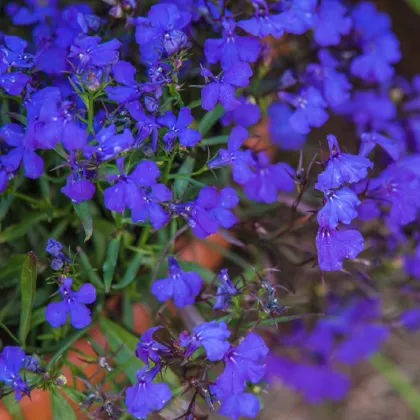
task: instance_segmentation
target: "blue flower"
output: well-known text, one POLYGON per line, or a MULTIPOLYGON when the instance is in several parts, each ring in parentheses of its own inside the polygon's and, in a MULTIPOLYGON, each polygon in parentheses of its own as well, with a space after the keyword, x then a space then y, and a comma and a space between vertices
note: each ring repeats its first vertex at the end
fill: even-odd
POLYGON ((170 256, 168 259, 169 271, 169 277, 155 281, 151 286, 151 291, 159 301, 163 302, 173 297, 174 304, 178 307, 181 307, 193 304, 202 287, 202 280, 199 274, 192 272, 184 272, 180 267, 175 258, 170 256))
POLYGON ((20 347, 14 346, 5 346, 0 354, 0 381, 4 381, 6 385, 13 389, 15 393, 15 399, 20 400, 25 395, 30 395, 30 390, 28 384, 23 380, 19 374, 20 369, 24 367, 25 357, 25 353, 20 347))
POLYGON ((254 165, 254 160, 252 156, 252 152, 249 150, 239 150, 243 143, 248 137, 248 132, 245 128, 238 126, 232 129, 228 142, 228 149, 219 148, 218 155, 207 163, 209 168, 215 168, 226 165, 232 165, 232 173, 234 181, 240 184, 246 184, 256 177, 250 168, 254 165))
POLYGON ((65 278, 59 290, 63 300, 58 302, 49 303, 46 309, 45 314, 46 319, 53 328, 57 328, 66 323, 69 312, 70 314, 70 322, 72 326, 78 329, 86 328, 91 322, 90 310, 85 305, 92 303, 96 300, 96 289, 90 284, 83 284, 77 292, 71 291, 72 282, 72 278, 65 278))
POLYGON ((238 97, 239 105, 233 110, 225 113, 220 120, 221 124, 225 126, 229 125, 233 123, 246 128, 252 125, 257 124, 260 119, 261 115, 260 109, 258 105, 246 100, 244 97, 238 97))
POLYGON ((128 412, 138 419, 145 419, 151 412, 161 410, 164 406, 171 398, 171 392, 169 386, 163 383, 157 384, 152 382, 154 378, 160 370, 160 366, 158 364, 148 371, 148 365, 137 371, 137 384, 127 388, 125 401, 128 408, 128 412))
POLYGON ((13 67, 27 69, 34 67, 35 56, 24 51, 27 47, 27 42, 16 36, 9 36, 5 35, 3 41, 4 39, 5 46, 0 46, 0 56, 2 59, 0 62, 0 72, 6 72, 9 67, 13 67))
POLYGON ((25 74, 21 72, 14 72, 10 73, 6 73, 0 74, 0 87, 5 90, 6 93, 13 96, 19 95, 30 81, 30 77, 25 74))
POLYGON ((340 43, 340 36, 349 34, 352 23, 350 16, 346 16, 347 8, 343 6, 339 0, 322 0, 315 17, 314 34, 314 39, 319 45, 324 47, 328 46, 337 45, 340 43))
POLYGON ((189 334, 185 332, 181 333, 179 338, 179 342, 182 347, 186 347, 185 356, 188 357, 201 346, 204 347, 207 357, 211 361, 217 361, 223 358, 230 347, 230 343, 226 340, 231 334, 227 327, 226 323, 214 321, 205 322, 195 327, 192 334, 189 334))
POLYGON ((212 309, 225 309, 230 305, 231 297, 236 295, 240 292, 231 281, 227 269, 221 269, 218 276, 219 284, 217 289, 215 302, 212 309))
POLYGON ((260 403, 258 399, 254 394, 248 393, 243 393, 227 395, 224 395, 217 386, 212 385, 210 388, 212 393, 221 400, 221 404, 218 414, 228 417, 235 420, 242 416, 252 418, 256 417, 260 409, 260 403))
POLYGON ((191 110, 187 107, 181 107, 177 118, 171 111, 167 111, 162 117, 158 118, 158 123, 168 128, 167 133, 162 137, 165 144, 165 149, 168 151, 172 149, 173 143, 178 138, 181 145, 187 147, 192 147, 200 141, 201 135, 199 131, 192 129, 188 127, 194 120, 191 114, 191 110))
POLYGON ((279 92, 278 94, 279 98, 284 100, 296 108, 289 120, 292 127, 298 132, 302 134, 308 134, 310 130, 310 127, 321 127, 328 119, 328 114, 325 110, 327 107, 327 103, 323 98, 321 92, 312 85, 301 90, 300 94, 294 94, 287 92, 279 92))
POLYGON ((245 36, 239 36, 235 34, 236 22, 231 19, 227 19, 222 22, 223 33, 222 31, 223 39, 207 39, 204 44, 204 52, 209 63, 214 64, 220 61, 223 70, 228 70, 238 62, 254 62, 257 60, 261 50, 261 45, 259 40, 253 37, 245 36))
POLYGON ((361 143, 359 153, 362 156, 367 157, 376 145, 377 144, 381 146, 388 154, 393 160, 398 160, 402 153, 400 145, 398 142, 377 132, 374 131, 372 132, 361 133, 361 143))
POLYGON ((280 2, 280 7, 285 6, 285 10, 278 16, 278 21, 284 28, 287 32, 300 35, 311 29, 315 23, 316 11, 318 0, 292 0, 294 1, 283 3, 285 2, 280 2))
POLYGON ((53 239, 54 238, 49 238, 46 245, 45 251, 53 257, 54 257, 50 264, 53 269, 57 270, 61 269, 64 264, 70 262, 71 260, 67 258, 61 250, 62 250, 63 245, 59 242, 53 239))
POLYGON ((268 156, 265 152, 259 152, 257 156, 257 162, 255 168, 255 177, 244 186, 244 191, 249 198, 256 201, 267 203, 271 203, 276 202, 279 190, 288 192, 292 191, 294 187, 294 183, 293 179, 294 173, 293 169, 286 163, 270 164, 268 156))
POLYGON ((399 322, 401 326, 410 331, 415 331, 419 329, 420 325, 420 308, 411 308, 407 310, 406 310, 400 314, 399 322))
POLYGON ((201 73, 206 79, 211 81, 203 87, 201 92, 202 104, 202 108, 208 111, 212 110, 217 104, 219 101, 226 111, 230 111, 234 109, 239 105, 239 101, 235 98, 235 87, 242 87, 249 84, 249 79, 252 75, 252 70, 248 63, 239 62, 226 71, 220 76, 215 77, 208 69, 202 68, 201 73))
POLYGON ((356 194, 352 190, 347 187, 343 187, 340 189, 335 191, 333 190, 325 191, 324 194, 326 202, 322 209, 318 213, 318 221, 321 226, 327 226, 331 228, 337 228, 339 220, 340 221, 345 224, 350 224, 351 222, 358 214, 355 208, 357 206, 361 203, 356 194))
POLYGON ((161 360, 161 354, 169 353, 169 349, 165 346, 153 339, 154 332, 163 327, 160 326, 155 326, 157 327, 150 328, 142 334, 138 343, 135 352, 136 357, 140 358, 147 365, 150 358, 154 363, 159 363, 161 360))
POLYGON ((333 135, 328 135, 327 137, 330 153, 330 157, 326 167, 322 173, 318 175, 318 180, 314 188, 321 190, 326 190, 338 188, 345 183, 355 183, 367 177, 368 169, 373 167, 373 163, 368 159, 362 156, 342 153, 339 147, 336 137, 333 135))

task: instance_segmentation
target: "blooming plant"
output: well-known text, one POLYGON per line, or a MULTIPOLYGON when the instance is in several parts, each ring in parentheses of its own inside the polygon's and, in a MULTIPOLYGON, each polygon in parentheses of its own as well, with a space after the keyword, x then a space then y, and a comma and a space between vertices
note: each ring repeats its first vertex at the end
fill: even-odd
POLYGON ((164 1, 108 0, 71 4, 57 0, 6 2, 0 41, 0 289, 0 347, 0 395, 7 407, 42 390, 50 393, 54 418, 73 419, 85 413, 93 418, 147 418, 158 412, 161 418, 193 420, 217 412, 229 418, 255 417, 263 407, 264 395, 279 380, 312 403, 343 400, 352 383, 346 369, 378 353, 393 329, 413 331, 420 327, 419 291, 414 279, 420 279, 420 136, 420 75, 408 81, 395 73, 394 65, 401 59, 400 45, 391 28, 391 18, 368 1, 320 0, 168 0, 164 1), (138 331, 132 306, 140 305, 150 316, 148 328, 138 331), (387 289, 392 289, 392 309, 385 312, 387 289), (224 257, 218 266, 208 263, 215 252, 224 257), (272 143, 261 136, 261 127, 267 127, 272 143), (80 342, 91 345, 89 354, 77 347, 80 342), (87 364, 97 367, 93 374, 85 369, 87 364), (336 129, 346 120, 346 132, 336 129))

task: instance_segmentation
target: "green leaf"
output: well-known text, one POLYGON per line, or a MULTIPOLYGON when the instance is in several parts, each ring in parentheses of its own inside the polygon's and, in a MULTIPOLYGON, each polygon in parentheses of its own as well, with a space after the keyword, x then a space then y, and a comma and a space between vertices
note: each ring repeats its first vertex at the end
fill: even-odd
POLYGON ((198 126, 198 128, 203 138, 211 129, 223 115, 225 112, 224 108, 219 104, 209 112, 204 115, 204 116, 201 120, 198 126))
POLYGON ((420 14, 420 0, 406 0, 406 1, 408 4, 415 12, 420 14))
POLYGON ((25 346, 27 336, 30 329, 31 323, 32 309, 36 292, 37 268, 36 256, 33 252, 29 252, 26 257, 22 267, 21 276, 21 311, 19 331, 19 338, 22 346, 25 346))
POLYGON ((22 219, 19 224, 15 224, 10 226, 3 231, 0 235, 0 243, 9 242, 22 237, 26 235, 28 231, 33 226, 41 222, 49 219, 50 217, 47 213, 38 214, 34 214, 32 213, 22 219))
POLYGON ((93 224, 91 215, 89 210, 88 203, 86 201, 78 204, 74 204, 74 208, 77 214, 81 220, 85 233, 85 238, 84 242, 87 242, 91 237, 93 233, 93 224))
POLYGON ((420 391, 414 387, 403 371, 385 356, 380 353, 378 353, 370 358, 370 362, 375 369, 384 376, 405 401, 416 416, 416 418, 420 418, 420 391))
POLYGON ((110 290, 117 262, 120 246, 121 241, 121 237, 119 235, 117 238, 113 238, 108 245, 107 254, 105 261, 103 265, 104 280, 104 284, 106 293, 108 293, 110 290))
POLYGON ((85 252, 79 247, 76 248, 80 260, 80 264, 84 271, 81 272, 82 275, 86 275, 89 280, 94 286, 98 288, 103 289, 103 285, 102 281, 100 277, 95 270, 90 261, 89 258, 85 252))
POLYGON ((13 420, 24 420, 24 418, 19 402, 15 400, 13 392, 1 399, 7 410, 13 420))
POLYGON ((201 140, 199 144, 205 146, 210 146, 222 144, 226 144, 228 140, 229 136, 227 135, 221 135, 219 136, 211 137, 204 139, 201 140))
MULTIPOLYGON (((182 198, 185 191, 188 186, 189 182, 189 178, 186 176, 185 178, 183 177, 176 179, 174 183, 174 189, 175 197, 179 199, 182 198)), ((188 156, 183 163, 179 169, 178 174, 184 175, 188 175, 192 173, 195 163, 195 159, 189 156, 188 156)))
POLYGON ((63 420, 76 420, 76 415, 68 401, 64 397, 56 388, 51 391, 51 402, 53 418, 63 420))
POLYGON ((0 321, 0 328, 1 328, 17 343, 20 347, 20 342, 9 329, 4 323, 0 321))
POLYGON ((112 286, 112 289, 118 290, 126 287, 132 283, 135 279, 137 275, 138 271, 144 260, 144 254, 140 253, 134 255, 123 277, 119 283, 112 286))

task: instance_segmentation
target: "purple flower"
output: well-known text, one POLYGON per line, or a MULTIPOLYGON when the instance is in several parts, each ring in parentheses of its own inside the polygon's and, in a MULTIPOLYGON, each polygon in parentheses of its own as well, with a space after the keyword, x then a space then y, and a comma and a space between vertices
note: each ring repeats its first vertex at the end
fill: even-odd
POLYGON ((11 73, 6 73, 0 74, 0 86, 4 91, 10 95, 15 96, 20 94, 28 83, 29 83, 30 79, 27 75, 21 72, 13 72, 11 73))
POLYGON ((340 42, 340 37, 343 35, 347 35, 350 31, 352 22, 350 17, 346 16, 347 8, 343 6, 339 0, 322 0, 315 17, 314 34, 314 39, 320 46, 324 47, 334 45, 338 45, 340 42))
POLYGON ((172 150, 173 142, 178 138, 181 145, 187 147, 192 147, 200 141, 201 135, 198 131, 188 127, 194 120, 191 114, 191 110, 187 107, 181 107, 177 118, 171 111, 167 111, 162 117, 158 118, 158 123, 164 126, 168 127, 168 131, 163 137, 163 142, 164 140, 166 150, 172 150))
POLYGON ((316 236, 316 245, 318 253, 318 263, 321 270, 326 271, 336 271, 341 270, 344 258, 353 259, 363 250, 364 244, 363 238, 359 231, 355 230, 338 230, 328 227, 328 225, 321 225, 316 236))
POLYGON ((318 180, 314 188, 321 190, 326 190, 338 188, 345 183, 355 183, 367 177, 368 169, 373 167, 373 163, 368 159, 362 156, 354 155, 343 153, 341 151, 336 138, 334 135, 328 135, 327 138, 329 146, 330 156, 326 167, 322 173, 318 175, 318 180))
POLYGON ((402 152, 400 145, 395 141, 377 132, 367 132, 361 134, 361 144, 360 146, 359 155, 367 157, 376 145, 377 144, 381 146, 388 154, 393 160, 398 160, 402 152))
POLYGON ((59 302, 55 302, 49 303, 46 309, 45 314, 46 319, 53 328, 57 328, 66 323, 69 312, 70 314, 70 322, 73 327, 79 329, 87 327, 91 322, 90 310, 85 305, 92 303, 96 300, 96 290, 90 283, 83 284, 77 292, 71 291, 72 282, 72 278, 65 278, 59 290, 63 300, 59 302))
POLYGON ((358 214, 355 207, 361 203, 356 194, 352 190, 347 187, 343 187, 340 189, 335 191, 333 190, 325 191, 324 196, 326 201, 324 206, 318 213, 318 221, 321 226, 327 226, 332 229, 337 227, 339 221, 345 224, 350 224, 351 222, 358 214))
POLYGON ((226 323, 213 320, 213 321, 203 323, 194 328, 193 333, 189 334, 186 332, 181 333, 179 339, 180 345, 187 348, 185 352, 185 356, 188 357, 201 346, 204 347, 207 357, 211 361, 217 361, 223 358, 230 347, 230 343, 226 340, 231 334, 227 327, 226 323))
POLYGON ((228 273, 228 269, 221 269, 218 276, 219 284, 217 289, 215 302, 212 309, 226 309, 229 305, 231 301, 231 298, 239 293, 238 289, 236 287, 232 282, 228 273))
POLYGON ((236 22, 230 18, 222 22, 222 33, 223 39, 207 39, 204 44, 204 52, 208 62, 214 64, 220 61, 223 70, 228 70, 238 62, 254 62, 257 60, 261 50, 261 45, 259 40, 253 37, 247 36, 239 36, 235 34, 236 22))
POLYGON ((292 2, 280 3, 281 7, 284 3, 286 7, 284 12, 280 14, 278 19, 279 23, 283 25, 284 28, 287 32, 300 35, 304 33, 313 27, 315 23, 317 0, 293 0, 292 2))
POLYGON ((406 273, 418 279, 420 279, 420 245, 417 245, 414 255, 409 255, 405 256, 404 261, 404 269, 406 273))
POLYGON ((3 166, 1 162, 1 157, 0 160, 0 193, 2 192, 6 189, 8 182, 9 178, 9 174, 8 173, 3 166))
POLYGON ((287 92, 279 92, 278 94, 279 98, 289 103, 296 108, 289 121, 294 130, 302 134, 308 134, 310 130, 310 127, 321 127, 328 119, 328 113, 324 110, 328 107, 326 101, 324 100, 320 91, 312 86, 302 89, 298 95, 287 92))
POLYGON ((257 156, 257 161, 255 169, 255 178, 253 179, 244 186, 244 191, 249 198, 256 201, 267 203, 274 203, 277 199, 278 191, 284 191, 289 192, 293 190, 294 186, 293 176, 295 171, 286 163, 269 164, 269 158, 265 152, 259 152, 257 156))
POLYGON ((128 412, 138 419, 145 419, 150 412, 161 410, 164 406, 171 398, 171 392, 169 386, 163 383, 160 384, 152 383, 154 378, 160 370, 160 366, 158 364, 148 371, 148 365, 137 371, 137 384, 127 388, 125 402, 128 408, 128 412))
POLYGON ((405 328, 410 331, 415 331, 419 329, 420 325, 420 308, 413 308, 406 310, 402 313, 401 313, 399 321, 401 326, 405 328))
POLYGON ((248 137, 248 132, 245 128, 238 126, 232 129, 228 142, 228 149, 219 148, 218 155, 207 163, 209 168, 215 168, 226 165, 232 165, 232 171, 233 179, 238 183, 244 185, 256 177, 250 168, 254 165, 254 160, 252 156, 252 152, 249 150, 239 150, 243 143, 248 137))
POLYGON ((242 87, 249 84, 249 79, 252 75, 252 71, 248 63, 239 62, 226 71, 220 76, 215 77, 208 69, 202 68, 201 75, 205 77, 206 81, 210 79, 211 81, 202 88, 201 96, 202 100, 202 108, 209 111, 215 107, 219 101, 226 111, 230 111, 237 107, 239 103, 235 96, 235 87, 242 87))
POLYGON ((15 399, 20 400, 25 395, 30 396, 30 389, 27 383, 23 380, 19 374, 20 369, 24 367, 25 357, 25 353, 20 347, 14 346, 5 346, 0 354, 0 381, 4 381, 5 385, 9 386, 15 393, 15 399))
POLYGON ((260 119, 261 113, 258 105, 248 101, 243 97, 238 98, 239 103, 237 107, 233 110, 225 113, 220 120, 221 124, 225 126, 229 125, 233 123, 246 128, 257 123, 260 119))
POLYGON ((59 242, 53 239, 54 238, 49 238, 46 245, 45 251, 53 257, 53 258, 50 264, 51 266, 54 270, 58 270, 62 268, 64 264, 70 262, 71 260, 67 258, 61 250, 62 250, 63 245, 59 242))
POLYGON ((57 6, 58 0, 48 0, 41 2, 29 0, 24 1, 28 7, 21 7, 13 2, 9 2, 8 5, 7 12, 10 17, 12 17, 12 20, 15 25, 31 25, 35 23, 43 21, 48 18, 58 17, 57 16, 58 11, 57 6))
POLYGON ((35 58, 32 54, 26 53, 24 52, 27 47, 27 42, 16 36, 9 36, 5 35, 4 40, 5 46, 0 46, 0 56, 2 60, 0 62, 0 72, 6 72, 9 67, 12 67, 28 69, 33 67, 35 58))
POLYGON ((260 409, 260 403, 258 399, 254 394, 248 393, 243 393, 227 395, 223 395, 223 394, 217 386, 212 385, 210 388, 212 393, 214 393, 221 401, 221 405, 219 410, 219 414, 230 418, 236 420, 242 416, 252 418, 256 417, 260 409))
POLYGON ((193 304, 202 287, 202 280, 199 274, 192 272, 184 272, 179 265, 175 258, 170 256, 168 259, 169 271, 169 277, 155 281, 151 286, 151 291, 160 302, 163 302, 173 297, 174 304, 178 307, 181 307, 193 304))
POLYGON ((37 179, 43 174, 44 163, 41 157, 35 153, 36 146, 37 147, 34 134, 34 128, 33 124, 28 124, 25 134, 23 127, 14 123, 7 123, 2 127, 0 129, 0 136, 9 146, 14 147, 5 155, 1 156, 1 163, 6 172, 15 172, 22 163, 26 178, 37 179))
POLYGON ((147 18, 140 17, 134 20, 136 27, 136 40, 140 47, 141 58, 144 63, 151 63, 161 55, 164 51, 170 56, 182 48, 187 44, 187 37, 182 29, 188 25, 191 19, 191 14, 187 12, 182 12, 173 4, 163 3, 154 5, 150 9, 147 18))
POLYGON ((147 365, 150 358, 154 363, 159 363, 161 360, 161 355, 166 353, 170 350, 165 346, 153 339, 153 335, 155 331, 162 328, 162 326, 155 326, 157 327, 150 328, 142 334, 138 343, 135 352, 136 357, 140 358, 147 365))

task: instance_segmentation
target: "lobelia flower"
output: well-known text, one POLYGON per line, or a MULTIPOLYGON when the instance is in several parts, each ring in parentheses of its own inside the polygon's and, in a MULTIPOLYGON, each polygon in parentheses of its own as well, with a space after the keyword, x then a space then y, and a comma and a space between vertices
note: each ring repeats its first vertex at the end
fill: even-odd
POLYGON ((232 282, 228 273, 228 269, 221 269, 218 276, 219 283, 217 289, 215 302, 212 309, 226 309, 230 305, 232 296, 236 296, 239 292, 235 285, 232 282))
POLYGON ((54 21, 53 18, 57 16, 58 10, 58 0, 47 0, 42 2, 30 0, 25 0, 26 6, 20 7, 16 3, 10 2, 7 6, 6 11, 11 18, 15 25, 31 25, 43 21, 49 17, 54 21))
POLYGON ((322 0, 318 9, 318 12, 315 17, 314 34, 314 39, 318 45, 325 47, 339 44, 341 36, 349 34, 352 25, 352 21, 350 17, 346 15, 347 13, 347 8, 342 5, 341 1, 337 0, 322 0))
POLYGON ((5 385, 9 386, 15 393, 15 400, 20 400, 25 395, 30 396, 30 389, 26 381, 25 382, 19 374, 20 369, 24 367, 25 359, 25 353, 19 346, 5 346, 0 354, 0 381, 4 381, 5 385))
POLYGON ((296 109, 290 117, 289 121, 294 130, 302 134, 308 134, 310 130, 310 127, 321 127, 328 119, 328 114, 325 110, 327 107, 327 103, 323 98, 321 92, 313 86, 311 86, 302 89, 299 94, 294 94, 287 92, 279 92, 278 97, 295 107, 296 109))
POLYGON ((255 170, 255 177, 243 187, 246 194, 250 199, 268 204, 277 201, 278 191, 284 191, 289 192, 294 189, 294 183, 293 178, 294 170, 286 163, 270 164, 268 155, 264 152, 259 152, 257 156, 255 170))
POLYGON ((19 95, 28 84, 31 79, 25 74, 21 72, 13 72, 9 73, 0 73, 0 88, 4 89, 4 91, 10 95, 15 96, 19 95))
POLYGON ((51 262, 50 265, 52 269, 57 270, 61 269, 65 263, 67 263, 71 262, 71 260, 67 258, 61 250, 62 250, 63 246, 60 242, 53 239, 54 238, 49 238, 46 245, 45 251, 53 257, 54 257, 51 262))
POLYGON ((17 36, 9 36, 5 35, 3 39, 5 45, 0 47, 0 55, 1 59, 0 64, 0 72, 2 73, 7 71, 11 67, 21 68, 25 69, 29 69, 34 66, 35 56, 24 51, 27 47, 27 42, 23 40, 17 36))
POLYGON ((110 175, 109 181, 116 181, 114 185, 105 189, 104 194, 104 202, 106 207, 110 210, 122 213, 127 206, 130 209, 133 222, 137 223, 138 221, 145 222, 149 219, 153 227, 157 229, 163 226, 167 221, 169 217, 159 203, 170 200, 171 196, 171 192, 165 185, 156 183, 156 179, 160 174, 159 168, 155 162, 146 160, 139 163, 129 176, 126 174, 123 168, 124 158, 118 158, 116 163, 119 169, 120 175, 110 175))
POLYGON ((278 20, 283 26, 286 32, 300 35, 311 29, 315 23, 316 11, 318 0, 294 0, 290 2, 280 2, 278 6, 286 8, 279 16, 278 20))
POLYGON ((34 356, 26 355, 24 361, 23 369, 36 373, 44 373, 45 369, 40 366, 39 363, 38 358, 37 360, 34 356))
POLYGON ((206 353, 207 357, 210 361, 216 361, 221 360, 229 349, 231 345, 226 340, 231 334, 227 327, 226 323, 214 321, 205 322, 195 327, 192 334, 185 332, 181 333, 179 337, 179 343, 181 347, 186 347, 185 356, 188 357, 193 353, 201 346, 203 347, 206 353))
POLYGON ((81 329, 87 327, 91 322, 90 310, 85 305, 92 303, 96 300, 96 290, 91 284, 87 283, 82 285, 79 290, 75 292, 71 290, 72 283, 72 279, 67 277, 63 281, 59 289, 61 295, 63 300, 59 302, 53 302, 48 304, 45 313, 45 318, 53 328, 57 328, 66 323, 67 318, 70 313, 70 322, 73 327, 77 329, 81 329))
POLYGON ((381 146, 393 160, 398 160, 402 152, 401 148, 397 142, 377 132, 366 132, 361 134, 361 142, 360 146, 359 155, 367 157, 376 145, 377 144, 381 146))
POLYGON ((14 147, 8 153, 0 157, 2 166, 6 172, 15 172, 22 163, 24 169, 24 173, 27 178, 36 179, 42 175, 44 167, 44 163, 41 157, 34 152, 37 147, 34 132, 34 124, 29 121, 25 132, 22 126, 15 123, 7 123, 0 128, 0 136, 8 146, 14 147))
POLYGON ((9 178, 9 174, 8 173, 3 166, 1 162, 1 156, 0 159, 0 193, 4 191, 6 189, 8 182, 9 178))
POLYGON ((256 62, 261 52, 261 45, 259 40, 253 37, 247 36, 239 36, 235 34, 236 24, 233 19, 224 19, 222 22, 222 39, 207 39, 204 44, 204 52, 207 60, 211 65, 220 62, 223 70, 228 70, 238 62, 256 62))
POLYGON ((222 125, 227 126, 233 123, 240 126, 246 128, 252 125, 257 124, 260 119, 261 115, 260 111, 259 106, 247 100, 243 97, 238 97, 239 104, 234 110, 227 112, 221 117, 220 121, 222 125))
POLYGON ((358 213, 357 212, 356 207, 361 203, 356 194, 349 187, 342 187, 341 189, 324 191, 324 196, 326 201, 324 205, 317 215, 318 221, 321 226, 327 226, 332 229, 337 227, 339 221, 345 224, 350 224, 353 219, 357 217, 358 213))
POLYGON ((318 179, 315 188, 322 190, 326 190, 338 188, 345 183, 355 183, 367 177, 368 169, 373 167, 373 163, 368 159, 362 156, 354 155, 341 152, 337 139, 334 135, 328 135, 327 138, 330 153, 330 157, 326 167, 322 173, 318 175, 318 179))
POLYGON ((404 261, 404 269, 406 273, 418 279, 420 279, 420 245, 417 245, 414 255, 409 255, 405 256, 404 261))
POLYGON ((175 306, 180 307, 193 304, 201 289, 202 285, 202 279, 199 274, 192 272, 187 272, 183 271, 174 257, 170 256, 168 259, 168 265, 169 277, 154 281, 151 286, 151 291, 160 302, 163 302, 173 297, 173 299, 175 306))
POLYGON ((147 18, 141 17, 132 20, 136 26, 136 42, 139 44, 141 57, 143 63, 151 63, 158 58, 164 52, 169 55, 172 55, 187 45, 187 36, 182 30, 191 22, 191 13, 180 11, 176 5, 168 3, 154 4, 149 10, 147 18))
POLYGON ((399 325, 408 330, 413 332, 419 329, 420 325, 420 308, 411 308, 407 310, 406 310, 400 314, 399 323, 399 325))
POLYGON ((168 130, 163 137, 163 140, 165 144, 165 150, 169 151, 172 149, 173 143, 177 138, 181 145, 187 147, 192 147, 200 141, 201 135, 199 131, 192 129, 188 127, 194 120, 191 114, 191 110, 187 107, 181 107, 177 118, 171 111, 167 111, 163 116, 158 118, 157 123, 163 126, 167 126, 168 130))
POLYGON ((171 391, 167 384, 161 383, 157 384, 152 382, 155 377, 161 369, 158 363, 151 369, 147 366, 137 371, 136 375, 137 379, 137 384, 127 388, 125 402, 128 408, 128 412, 138 419, 145 419, 150 412, 161 410, 164 406, 171 398, 171 391))
POLYGON ((240 184, 246 184, 256 177, 255 176, 251 169, 254 165, 255 161, 254 161, 251 150, 240 150, 243 143, 248 137, 248 131, 244 128, 240 126, 232 128, 228 141, 228 150, 221 148, 218 152, 217 156, 210 160, 207 165, 211 169, 227 165, 232 165, 232 174, 234 181, 240 184))
POLYGON ((202 104, 202 108, 208 111, 212 110, 216 106, 219 101, 226 111, 230 111, 234 109, 239 105, 239 101, 235 98, 235 87, 243 87, 249 84, 249 79, 252 75, 252 70, 248 63, 238 62, 228 70, 223 72, 221 76, 213 76, 209 69, 203 68, 201 70, 201 75, 205 77, 206 81, 211 80, 210 82, 203 87, 201 92, 202 104))
POLYGON ((152 338, 155 331, 162 328, 162 326, 156 326, 145 331, 141 336, 134 354, 146 364, 148 364, 149 359, 158 364, 161 360, 161 354, 169 353, 169 349, 152 338))

